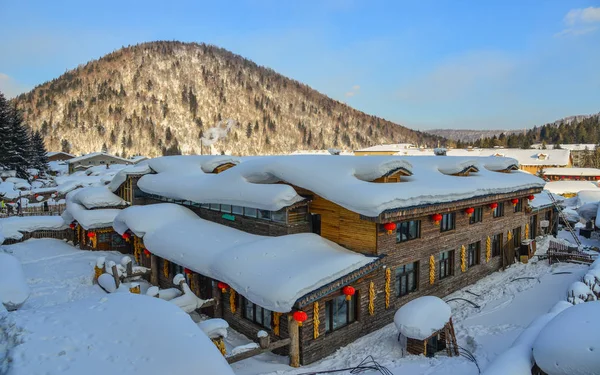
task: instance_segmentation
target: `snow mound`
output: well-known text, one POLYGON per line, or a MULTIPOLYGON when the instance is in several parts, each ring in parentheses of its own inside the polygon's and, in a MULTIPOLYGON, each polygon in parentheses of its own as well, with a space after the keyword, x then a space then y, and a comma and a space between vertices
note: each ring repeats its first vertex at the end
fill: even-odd
POLYGON ((98 186, 96 187, 88 187, 77 190, 72 196, 72 201, 80 204, 89 209, 100 207, 113 207, 126 206, 128 203, 116 195, 104 186, 98 186))
POLYGON ((13 349, 12 375, 28 375, 32 374, 63 375, 148 374, 194 374, 199 372, 204 374, 233 375, 233 371, 216 347, 188 316, 175 306, 156 298, 126 293, 116 293, 100 299, 96 297, 51 307, 24 312, 15 318, 17 327, 23 331, 22 343, 13 349))
POLYGON ((229 327, 228 323, 224 319, 218 318, 210 319, 198 323, 198 326, 210 339, 222 337, 225 338, 227 337, 227 330, 229 327))
POLYGON ((451 314, 451 309, 449 305, 440 298, 433 296, 424 296, 411 301, 404 305, 395 313, 394 320, 395 325, 403 336, 419 340, 424 340, 442 328, 450 320, 451 314))
POLYGON ((22 233, 27 232, 31 232, 39 230, 62 230, 68 228, 61 216, 26 216, 22 217, 14 216, 12 217, 0 219, 0 233, 5 238, 20 240, 23 236, 22 233))
POLYGON ((194 212, 183 206, 165 203, 156 204, 141 206, 133 206, 121 211, 115 218, 113 224, 114 230, 121 235, 129 230, 139 237, 143 237, 146 233, 154 230, 168 221, 178 220, 188 218, 198 218, 194 212))
POLYGON ((29 296, 30 290, 23 272, 21 264, 18 259, 11 255, 1 252, 0 253, 0 300, 5 308, 9 311, 19 309, 29 296))
POLYGON ((117 209, 102 209, 88 210, 86 207, 79 203, 76 197, 80 190, 76 190, 69 193, 66 198, 66 210, 63 212, 62 217, 64 221, 70 223, 76 220, 85 230, 100 228, 111 227, 115 217, 118 215, 121 210, 117 209))
POLYGON ((540 333, 535 341, 533 348, 533 355, 538 366, 549 375, 587 375, 600 373, 600 356, 598 352, 600 345, 600 302, 596 301, 581 304, 571 307, 555 317, 540 333))

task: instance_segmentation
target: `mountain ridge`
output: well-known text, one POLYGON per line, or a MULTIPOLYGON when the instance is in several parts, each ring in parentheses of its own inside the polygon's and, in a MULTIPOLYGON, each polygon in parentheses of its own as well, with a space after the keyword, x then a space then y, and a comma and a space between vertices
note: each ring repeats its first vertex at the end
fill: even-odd
POLYGON ((244 155, 286 153, 301 149, 325 149, 331 147, 353 149, 384 143, 406 142, 432 145, 445 139, 408 128, 352 108, 341 102, 330 98, 303 84, 224 49, 206 44, 158 41, 125 47, 84 64, 11 100, 23 111, 26 122, 44 135, 48 149, 82 153, 104 150, 126 156, 141 154, 152 156, 175 153, 230 153, 244 155), (223 124, 229 118, 236 122, 224 127, 230 130, 216 132, 227 136, 212 143, 206 135, 215 133, 215 124, 223 124), (200 148, 201 137, 213 146, 200 148))

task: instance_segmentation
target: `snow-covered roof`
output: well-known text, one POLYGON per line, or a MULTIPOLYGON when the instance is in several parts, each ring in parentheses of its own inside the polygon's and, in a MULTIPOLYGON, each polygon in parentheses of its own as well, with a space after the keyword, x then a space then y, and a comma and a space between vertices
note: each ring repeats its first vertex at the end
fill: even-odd
MULTIPOLYGON (((76 198, 80 192, 90 188, 82 188, 68 193, 66 197, 66 208, 62 215, 63 220, 67 223, 75 221, 79 223, 85 230, 100 228, 111 227, 115 217, 116 217, 121 210, 117 209, 101 209, 89 210, 82 204, 80 200, 76 198)), ((93 198, 89 198, 90 202, 94 199, 93 198)), ((84 192, 84 196, 87 200, 86 194, 84 192)))
POLYGON ((113 155, 101 152, 94 152, 67 160, 67 163, 74 163, 82 161, 91 158, 99 156, 103 156, 111 158, 117 160, 121 161, 126 164, 128 164, 132 163, 132 161, 128 159, 123 158, 113 155))
POLYGON ((233 371, 216 347, 188 315, 172 303, 157 298, 127 293, 115 293, 101 297, 91 297, 74 302, 20 312, 14 316, 14 324, 19 333, 20 341, 12 350, 11 375, 29 375, 33 374, 62 375, 149 374, 202 374, 234 375, 233 371))
POLYGON ((73 158, 76 156, 69 153, 63 152, 54 152, 50 151, 45 154, 49 157, 59 154, 65 155, 70 157, 73 158))
POLYGON ((550 321, 540 332, 533 345, 533 354, 536 364, 546 373, 552 375, 578 375, 597 374, 600 370, 600 355, 596 352, 600 345, 600 318, 600 301, 591 301, 570 307, 550 321))
POLYGON ((577 195, 577 202, 578 206, 581 206, 588 203, 595 203, 600 202, 600 189, 595 189, 593 190, 583 190, 578 192, 577 195))
POLYGON ((289 312, 299 298, 378 259, 353 252, 315 234, 307 233, 273 237, 254 235, 201 219, 184 207, 175 208, 173 204, 157 204, 126 208, 116 217, 114 229, 122 234, 127 227, 139 235, 143 234, 144 245, 150 252, 208 277, 225 282, 253 303, 276 312, 289 312), (162 222, 157 221, 162 217, 162 222))
POLYGON ((23 237, 22 233, 40 230, 60 230, 68 228, 61 216, 26 216, 22 217, 16 216, 11 217, 0 219, 0 232, 4 238, 13 239, 20 239, 23 237))
POLYGON ((22 192, 16 189, 14 183, 10 182, 4 182, 0 181, 0 199, 7 199, 12 200, 18 198, 21 193, 22 195, 22 192))
POLYGON ((545 168, 544 171, 544 175, 551 176, 551 175, 572 176, 600 176, 600 169, 594 168, 545 168))
POLYGON ((588 181, 552 181, 545 184, 545 189, 555 194, 566 194, 571 193, 575 194, 583 190, 591 190, 598 189, 598 187, 595 183, 588 181))
POLYGON ((551 193, 544 189, 541 193, 534 194, 534 199, 528 203, 533 209, 537 209, 551 206, 553 203, 548 194, 552 194, 552 195, 557 202, 562 202, 565 198, 559 195, 551 193))
MULTIPOLYGON (((560 144, 560 148, 572 151, 582 151, 586 150, 586 148, 589 150, 594 150, 596 146, 595 144, 560 144)), ((530 147, 533 149, 542 149, 542 145, 543 144, 539 143, 538 144, 534 144, 530 147)), ((546 148, 550 150, 554 149, 554 145, 552 144, 548 144, 547 143, 546 148)))
POLYGON ((434 296, 423 296, 415 299, 405 304, 395 313, 394 320, 395 325, 403 336, 419 340, 425 340, 444 327, 451 317, 451 309, 449 305, 441 299, 434 296))
POLYGON ((144 160, 147 160, 148 158, 148 157, 140 155, 135 155, 137 156, 133 156, 130 158, 129 159, 132 163, 136 164, 144 160))
POLYGON ((144 192, 178 200, 187 200, 199 203, 216 203, 243 206, 275 211, 291 205, 304 199, 290 185, 304 188, 349 210, 370 217, 376 217, 384 211, 460 200, 493 194, 511 193, 520 190, 543 187, 544 181, 532 175, 519 172, 502 173, 491 171, 499 169, 503 163, 505 168, 515 164, 515 160, 508 158, 475 157, 471 158, 450 157, 347 156, 290 155, 242 158, 240 164, 219 174, 206 173, 205 163, 197 156, 166 157, 148 160, 150 168, 159 173, 145 175, 138 181, 138 187, 144 192), (412 174, 399 183, 374 183, 370 181, 399 170, 404 170, 406 174, 412 174), (466 165, 476 166, 479 171, 467 177, 450 175, 466 165))
POLYGON ((378 145, 360 149, 356 150, 358 152, 395 152, 406 149, 417 149, 417 147, 410 143, 401 143, 399 144, 392 144, 378 145))
POLYGON ((108 186, 109 189, 114 192, 119 188, 122 183, 126 181, 128 175, 141 175, 151 173, 152 171, 149 166, 145 161, 140 162, 140 163, 128 166, 120 170, 112 179, 108 186))
POLYGON ((98 186, 96 187, 88 187, 80 189, 73 193, 72 200, 73 202, 78 203, 84 206, 88 209, 91 209, 99 207, 119 207, 126 206, 127 202, 122 199, 109 190, 106 186, 98 186))

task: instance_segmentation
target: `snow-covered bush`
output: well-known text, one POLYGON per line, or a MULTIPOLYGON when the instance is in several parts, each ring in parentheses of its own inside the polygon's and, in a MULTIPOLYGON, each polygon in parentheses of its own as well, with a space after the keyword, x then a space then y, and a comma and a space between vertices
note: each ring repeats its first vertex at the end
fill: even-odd
POLYGON ((568 290, 568 296, 567 300, 573 304, 578 304, 584 302, 590 301, 594 301, 597 299, 592 291, 589 286, 582 282, 578 282, 572 283, 568 290))

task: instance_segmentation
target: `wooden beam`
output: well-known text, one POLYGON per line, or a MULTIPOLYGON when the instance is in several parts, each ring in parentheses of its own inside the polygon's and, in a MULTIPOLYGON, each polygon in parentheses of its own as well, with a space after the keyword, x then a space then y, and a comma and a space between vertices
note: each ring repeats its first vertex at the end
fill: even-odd
POLYGON ((289 336, 291 341, 290 344, 289 353, 290 361, 289 365, 292 367, 300 367, 300 350, 299 343, 300 339, 298 322, 292 318, 292 314, 288 314, 288 326, 289 336))
POLYGON ((158 264, 157 257, 153 254, 151 254, 151 270, 150 283, 153 285, 158 285, 158 279, 159 281, 158 272, 158 264))
POLYGON ((272 351, 281 347, 285 346, 290 345, 291 341, 289 337, 272 343, 266 348, 258 348, 246 351, 242 353, 231 356, 225 358, 229 364, 237 362, 261 354, 265 352, 272 351))

